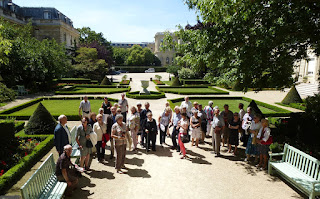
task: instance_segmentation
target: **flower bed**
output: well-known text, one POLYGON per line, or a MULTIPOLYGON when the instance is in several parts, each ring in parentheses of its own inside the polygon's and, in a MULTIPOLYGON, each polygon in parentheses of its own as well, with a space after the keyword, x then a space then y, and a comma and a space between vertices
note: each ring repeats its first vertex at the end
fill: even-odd
POLYGON ((157 85, 165 85, 165 83, 159 80, 153 80, 153 84, 154 83, 157 85))
POLYGON ((120 83, 120 85, 129 85, 130 84, 130 80, 122 80, 120 83))

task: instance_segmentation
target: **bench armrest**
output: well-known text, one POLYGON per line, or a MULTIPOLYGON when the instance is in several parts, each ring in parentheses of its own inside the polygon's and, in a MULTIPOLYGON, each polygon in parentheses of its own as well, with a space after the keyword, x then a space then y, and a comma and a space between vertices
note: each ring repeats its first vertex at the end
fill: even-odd
POLYGON ((313 185, 320 184, 320 181, 316 181, 318 182, 312 182, 313 185))
POLYGON ((285 154, 282 152, 280 153, 273 153, 269 154, 270 158, 274 156, 281 156, 285 154))

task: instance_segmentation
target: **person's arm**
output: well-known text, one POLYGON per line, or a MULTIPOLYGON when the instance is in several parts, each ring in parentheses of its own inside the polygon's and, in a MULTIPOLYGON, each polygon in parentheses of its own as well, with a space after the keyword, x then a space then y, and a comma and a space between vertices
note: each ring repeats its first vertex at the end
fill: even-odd
POLYGON ((193 125, 192 118, 193 117, 190 117, 189 122, 190 122, 190 126, 193 128, 196 126, 193 125))
POLYGON ((82 117, 81 110, 81 106, 79 109, 79 117, 81 118, 82 117))
POLYGON ((62 169, 62 174, 64 178, 67 183, 68 188, 69 187, 72 186, 72 182, 70 181, 69 180, 66 169, 62 169))
POLYGON ((101 108, 103 108, 103 103, 105 102, 102 102, 101 108))
POLYGON ((59 154, 60 154, 61 144, 61 133, 59 128, 58 130, 54 132, 54 140, 56 148, 59 154))
POLYGON ((159 116, 158 121, 158 125, 160 128, 160 121, 162 117, 160 116, 159 116))
POLYGON ((126 112, 128 113, 129 108, 128 103, 128 102, 127 100, 126 107, 126 112))
POLYGON ((76 141, 80 149, 82 149, 82 145, 80 143, 79 138, 80 134, 79 127, 77 130, 76 141))
POLYGON ((195 125, 195 127, 199 127, 201 124, 201 118, 198 119, 199 123, 195 125))

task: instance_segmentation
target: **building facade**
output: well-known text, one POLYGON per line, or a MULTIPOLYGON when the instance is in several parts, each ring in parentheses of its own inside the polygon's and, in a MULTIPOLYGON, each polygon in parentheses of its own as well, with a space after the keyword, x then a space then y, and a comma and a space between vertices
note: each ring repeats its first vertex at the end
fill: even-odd
POLYGON ((312 84, 319 84, 319 80, 320 62, 320 57, 317 57, 314 53, 310 52, 308 52, 309 59, 307 60, 301 60, 295 63, 296 66, 298 66, 294 68, 294 76, 298 82, 302 82, 312 84))
MULTIPOLYGON (((171 50, 161 51, 160 48, 166 33, 164 32, 157 32, 155 35, 155 48, 154 52, 155 56, 156 56, 160 59, 162 67, 163 66, 165 66, 170 65, 174 63, 175 53, 177 53, 173 50, 171 50)), ((173 34, 175 33, 170 33, 173 38, 173 41, 178 41, 177 37, 173 34)))
POLYGON ((0 0, 0 16, 6 20, 20 25, 25 25, 31 21, 33 28, 33 33, 36 38, 40 40, 47 39, 55 39, 59 43, 65 43, 67 49, 72 49, 78 43, 79 39, 79 33, 73 26, 72 20, 54 8, 46 7, 21 7, 13 3, 9 0, 0 0))
POLYGON ((111 42, 111 46, 113 47, 124 48, 130 48, 135 45, 138 45, 142 47, 143 48, 149 48, 153 53, 154 51, 154 42, 111 42))

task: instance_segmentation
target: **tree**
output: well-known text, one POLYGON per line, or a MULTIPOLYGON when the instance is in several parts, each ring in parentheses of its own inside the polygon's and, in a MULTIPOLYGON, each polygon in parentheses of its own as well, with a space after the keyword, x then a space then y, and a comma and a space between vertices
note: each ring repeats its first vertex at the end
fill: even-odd
POLYGON ((98 59, 98 52, 96 48, 94 48, 80 47, 77 51, 78 55, 75 58, 75 62, 76 60, 77 64, 73 66, 75 76, 80 76, 100 81, 104 78, 107 71, 107 65, 104 59, 98 59))
MULTIPOLYGON (((303 0, 274 0, 250 1, 242 0, 238 1, 228 0, 206 0, 202 1, 194 0, 185 0, 186 4, 192 9, 197 11, 203 21, 192 27, 189 25, 183 29, 180 25, 180 29, 175 35, 184 42, 178 44, 177 42, 164 45, 163 49, 175 48, 178 55, 176 61, 179 65, 191 67, 196 72, 206 72, 206 79, 216 82, 222 79, 229 78, 228 82, 238 82, 242 85, 244 90, 250 87, 254 88, 273 87, 282 87, 291 85, 293 81, 292 76, 294 64, 296 60, 307 58, 307 50, 310 49, 318 55, 320 54, 319 42, 320 36, 319 32, 320 8, 320 2, 313 0, 309 1, 303 0)), ((170 36, 167 35, 164 43, 169 40, 170 36)))
POLYGON ((129 50, 124 48, 114 47, 113 50, 113 60, 115 61, 115 65, 117 66, 121 66, 125 65, 127 59, 129 55, 129 50))
POLYGON ((170 73, 174 75, 176 78, 178 76, 178 72, 182 67, 178 65, 169 65, 167 68, 166 72, 170 73))
POLYGON ((131 66, 148 66, 157 65, 161 65, 161 61, 153 54, 149 48, 142 48, 142 47, 138 45, 133 45, 129 50, 129 54, 125 63, 125 64, 131 66))

